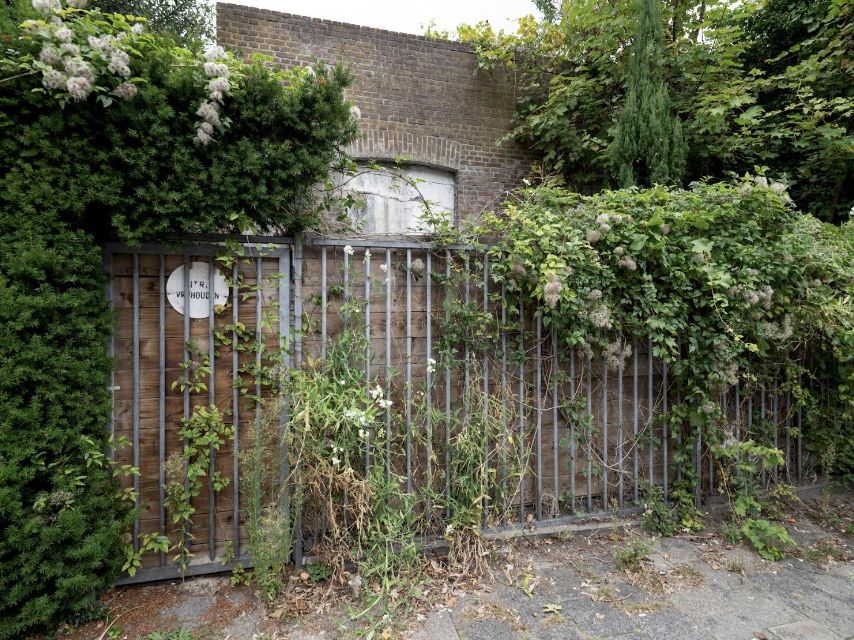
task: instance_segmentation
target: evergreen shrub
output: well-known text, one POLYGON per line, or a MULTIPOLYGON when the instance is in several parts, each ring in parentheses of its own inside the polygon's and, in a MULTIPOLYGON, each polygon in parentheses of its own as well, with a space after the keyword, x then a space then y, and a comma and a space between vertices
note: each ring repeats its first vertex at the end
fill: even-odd
POLYGON ((102 240, 151 241, 182 233, 298 231, 316 223, 320 204, 313 195, 356 132, 356 119, 342 93, 352 77, 342 66, 277 70, 260 60, 244 63, 215 46, 203 54, 178 47, 146 30, 144 22, 130 16, 84 10, 85 1, 33 0, 38 17, 9 31, 8 21, 1 22, 3 51, 0 55, 0 640, 48 631, 64 620, 79 619, 97 604, 97 594, 113 583, 123 562, 134 496, 120 490, 108 457, 109 375, 111 366, 106 347, 111 326, 99 245, 102 240))

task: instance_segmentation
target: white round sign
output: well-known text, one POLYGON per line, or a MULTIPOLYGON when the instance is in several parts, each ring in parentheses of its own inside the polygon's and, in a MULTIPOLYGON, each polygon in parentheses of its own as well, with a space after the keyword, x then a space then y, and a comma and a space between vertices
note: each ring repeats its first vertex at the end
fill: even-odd
MULTIPOLYGON (((226 305, 229 295, 229 288, 224 275, 219 269, 214 268, 214 277, 213 288, 209 282, 209 262, 191 262, 189 272, 189 318, 209 318, 211 292, 213 292, 215 306, 226 305)), ((174 270, 170 275, 166 285, 166 295, 171 306, 180 314, 185 314, 185 288, 184 265, 174 270)))

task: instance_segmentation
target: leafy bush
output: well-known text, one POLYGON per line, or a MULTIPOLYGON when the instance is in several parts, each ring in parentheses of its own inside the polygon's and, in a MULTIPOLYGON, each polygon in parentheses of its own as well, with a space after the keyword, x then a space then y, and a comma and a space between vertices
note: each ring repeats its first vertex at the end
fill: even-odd
POLYGON ((786 551, 796 546, 795 542, 791 537, 785 527, 768 521, 764 519, 748 518, 741 524, 740 531, 744 538, 750 542, 760 556, 767 560, 777 561, 783 559, 786 551))
POLYGON ((119 15, 64 9, 52 16, 62 21, 62 27, 45 19, 26 22, 19 38, 12 39, 0 63, 0 206, 57 212, 59 218, 87 230, 99 238, 117 237, 127 241, 151 240, 178 233, 240 232, 249 229, 296 232, 318 222, 311 188, 324 179, 343 147, 355 134, 355 122, 342 92, 352 76, 341 67, 278 71, 257 60, 247 65, 214 48, 209 60, 141 30, 138 23, 119 15), (84 80, 71 89, 60 83, 68 66, 84 80), (208 96, 214 79, 220 95, 216 101, 208 96), (73 33, 70 43, 60 39, 62 28, 73 33))
POLYGON ((645 482, 642 488, 641 502, 644 509, 642 521, 644 529, 649 533, 666 537, 674 536, 677 531, 677 517, 674 509, 669 506, 665 500, 662 487, 645 482))
POLYGON ((86 234, 61 223, 44 212, 4 209, 0 219, 0 638, 18 638, 46 628, 70 615, 78 615, 94 604, 98 592, 111 585, 121 565, 123 536, 129 523, 128 509, 118 498, 111 468, 104 458, 110 402, 108 390, 110 365, 105 348, 111 320, 104 300, 100 251, 86 234))
MULTIPOLYGON (((688 146, 687 179, 724 179, 764 165, 791 185, 791 195, 800 208, 824 220, 845 221, 854 202, 854 144, 854 96, 851 85, 854 5, 848 0, 766 0, 748 3, 697 1, 661 4, 660 24, 667 33, 662 65, 664 78, 688 146)), ((605 11, 599 0, 579 0, 572 2, 553 2, 541 22, 531 16, 520 21, 517 33, 495 32, 488 22, 458 28, 458 38, 475 46, 479 67, 513 66, 518 83, 517 126, 509 135, 540 154, 547 171, 561 176, 571 189, 591 194, 618 183, 618 168, 607 162, 619 140, 618 116, 630 101, 630 60, 637 36, 641 3, 636 0, 612 0, 605 11)))
MULTIPOLYGON (((312 192, 355 132, 355 121, 341 92, 351 79, 343 67, 274 71, 259 61, 244 64, 215 46, 201 56, 150 34, 136 17, 82 10, 83 0, 68 6, 46 0, 33 3, 35 17, 12 30, 10 16, 26 13, 17 3, 0 16, 0 200, 0 588, 0 638, 20 638, 93 611, 97 593, 112 584, 124 560, 131 571, 140 563, 134 552, 124 553, 133 491, 118 491, 113 472, 136 473, 133 469, 113 469, 107 455, 106 425, 109 413, 107 338, 111 329, 98 241, 112 238, 132 242, 162 238, 174 233, 261 230, 297 231, 318 221, 312 192)), ((162 549, 163 539, 143 538, 142 547, 162 549)))
POLYGON ((737 381, 756 385, 780 379, 806 413, 804 423, 813 437, 834 443, 834 465, 825 468, 839 474, 851 473, 852 357, 848 346, 854 333, 854 308, 850 302, 854 275, 854 222, 835 227, 798 212, 791 204, 783 185, 757 176, 735 185, 695 183, 689 190, 663 189, 606 191, 594 196, 580 196, 548 182, 518 192, 504 212, 486 216, 472 234, 488 248, 493 277, 513 297, 536 301, 543 310, 543 325, 556 328, 564 346, 605 360, 612 371, 623 370, 633 353, 630 336, 651 344, 654 355, 668 362, 673 379, 682 389, 682 403, 672 406, 667 418, 671 439, 682 444, 673 459, 681 475, 673 491, 692 502, 696 477, 690 454, 700 432, 705 443, 719 444, 728 436, 718 405, 719 394, 737 381))

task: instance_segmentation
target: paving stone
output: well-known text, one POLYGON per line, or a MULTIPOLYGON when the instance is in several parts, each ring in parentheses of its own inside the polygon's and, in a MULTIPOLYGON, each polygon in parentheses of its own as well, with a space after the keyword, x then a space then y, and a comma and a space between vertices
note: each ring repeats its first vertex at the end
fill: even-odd
POLYGON ((840 636, 836 635, 826 627, 813 620, 803 620, 792 623, 775 627, 771 627, 769 630, 782 640, 841 640, 840 636))
POLYGON ((641 632, 641 628, 636 619, 629 616, 609 604, 587 600, 587 602, 581 601, 571 601, 563 604, 563 614, 573 619, 581 632, 598 637, 609 637, 624 634, 641 632))
POLYGON ((786 601, 795 609, 805 615, 826 625, 839 635, 845 637, 854 635, 854 603, 849 599, 843 599, 831 596, 820 590, 813 590, 796 599, 792 594, 779 594, 780 598, 786 601))
POLYGON ((206 595, 186 595, 176 605, 165 610, 162 615, 174 617, 178 626, 186 627, 192 629, 199 627, 205 624, 206 616, 213 603, 212 598, 206 595))
POLYGON ((454 640, 459 638, 450 612, 446 610, 430 612, 420 629, 414 630, 410 635, 411 638, 417 638, 420 640, 454 640))
POLYGON ((657 640, 665 638, 671 638, 681 640, 709 640, 711 636, 699 621, 693 620, 674 611, 665 609, 657 612, 635 617, 634 621, 638 630, 657 640))
POLYGON ((514 629, 509 622, 492 618, 488 618, 475 620, 462 620, 458 618, 455 623, 457 637, 463 640, 516 640, 527 637, 514 629))

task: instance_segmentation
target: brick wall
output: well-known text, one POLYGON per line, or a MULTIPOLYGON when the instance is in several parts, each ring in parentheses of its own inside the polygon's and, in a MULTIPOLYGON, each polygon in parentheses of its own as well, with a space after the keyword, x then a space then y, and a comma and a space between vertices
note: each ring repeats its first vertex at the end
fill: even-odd
POLYGON ((356 79, 347 96, 361 109, 360 138, 349 150, 355 158, 378 160, 407 156, 415 162, 455 170, 457 179, 457 215, 467 216, 489 207, 506 190, 518 185, 529 169, 532 157, 516 144, 508 143, 498 146, 496 140, 510 128, 515 101, 513 72, 475 73, 475 54, 465 45, 431 40, 423 37, 223 3, 217 4, 217 27, 219 43, 248 55, 259 52, 272 56, 282 66, 311 65, 317 60, 332 63, 342 60, 353 68, 356 79))

